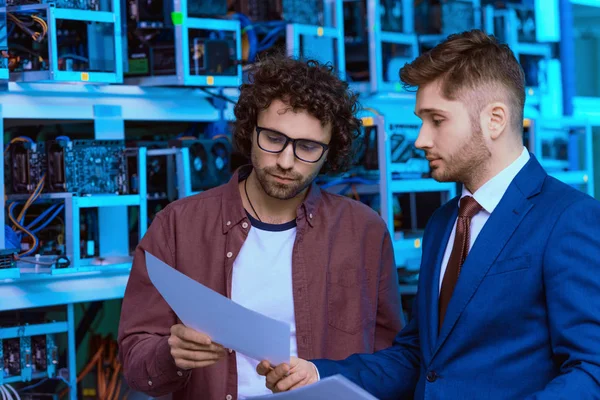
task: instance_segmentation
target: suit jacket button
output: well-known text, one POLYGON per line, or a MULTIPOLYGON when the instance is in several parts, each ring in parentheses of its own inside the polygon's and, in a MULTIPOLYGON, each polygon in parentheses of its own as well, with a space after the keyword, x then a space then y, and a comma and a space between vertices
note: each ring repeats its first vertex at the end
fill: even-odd
POLYGON ((434 371, 429 371, 426 376, 427 381, 432 383, 436 381, 438 377, 437 373, 434 371))

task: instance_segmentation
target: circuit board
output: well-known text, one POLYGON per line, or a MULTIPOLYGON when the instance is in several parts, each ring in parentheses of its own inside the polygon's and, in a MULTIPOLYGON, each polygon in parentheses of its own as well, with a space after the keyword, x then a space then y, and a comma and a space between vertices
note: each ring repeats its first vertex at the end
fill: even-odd
POLYGON ((100 10, 100 0, 43 0, 39 1, 25 0, 7 0, 7 6, 14 6, 36 4, 51 4, 58 8, 75 9, 96 11, 100 10))
POLYGON ((114 140, 77 140, 73 141, 55 141, 47 142, 48 154, 48 166, 49 190, 53 192, 69 192, 79 194, 123 194, 128 193, 127 167, 124 141, 114 140))
POLYGON ((46 169, 46 159, 45 144, 42 142, 37 143, 25 142, 15 142, 10 144, 8 151, 9 156, 5 158, 5 186, 7 193, 16 194, 33 193, 46 169))
POLYGON ((3 368, 2 372, 4 375, 4 377, 16 376, 20 376, 21 372, 20 340, 17 338, 12 339, 7 339, 0 341, 2 346, 2 354, 3 368))

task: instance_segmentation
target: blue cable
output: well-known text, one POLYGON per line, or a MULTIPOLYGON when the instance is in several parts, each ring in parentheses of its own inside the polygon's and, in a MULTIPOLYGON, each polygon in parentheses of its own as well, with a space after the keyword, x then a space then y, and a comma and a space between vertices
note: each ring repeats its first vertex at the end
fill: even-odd
POLYGON ((253 62, 255 58, 257 50, 258 44, 258 39, 252 25, 252 21, 245 15, 240 13, 236 13, 232 15, 232 16, 240 21, 242 29, 249 27, 246 31, 247 36, 249 45, 249 51, 248 62, 253 62))
POLYGON ((263 51, 273 46, 279 37, 279 34, 284 31, 285 27, 286 26, 282 26, 274 29, 265 36, 261 41, 259 45, 258 51, 263 51))
POLYGON ((21 388, 20 390, 19 388, 19 392, 21 392, 32 389, 38 387, 43 384, 49 380, 49 378, 45 378, 35 384, 21 388))
POLYGON ((69 382, 64 378, 62 376, 58 375, 58 376, 50 378, 45 378, 35 384, 28 386, 19 389, 19 392, 21 392, 39 387, 41 385, 47 381, 57 379, 55 380, 60 380, 68 386, 70 386, 69 382))
POLYGON ((36 233, 48 226, 58 215, 63 209, 65 205, 61 204, 51 217, 50 217, 41 225, 33 230, 31 230, 32 233, 36 233))
POLYGON ((35 225, 42 221, 43 219, 55 209, 61 205, 57 203, 52 205, 29 224, 26 228, 26 229, 30 230, 34 229, 35 225))

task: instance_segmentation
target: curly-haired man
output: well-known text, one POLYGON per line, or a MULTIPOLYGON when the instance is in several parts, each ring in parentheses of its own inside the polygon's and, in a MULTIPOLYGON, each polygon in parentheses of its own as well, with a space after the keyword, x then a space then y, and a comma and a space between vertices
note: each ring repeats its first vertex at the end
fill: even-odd
POLYGON ((227 400, 268 393, 264 378, 255 373, 258 361, 224 348, 205 335, 184 326, 151 284, 145 268, 144 251, 148 251, 187 275, 247 308, 286 322, 291 325, 290 349, 291 355, 306 358, 344 358, 356 352, 369 353, 388 347, 403 324, 392 245, 385 224, 375 212, 358 202, 322 191, 313 182, 320 170, 343 171, 349 164, 353 139, 358 133, 360 122, 355 116, 358 105, 356 97, 328 66, 274 56, 256 65, 247 84, 242 85, 239 100, 235 108, 236 121, 234 138, 239 150, 251 159, 251 165, 241 167, 225 185, 173 203, 157 216, 137 249, 122 308, 119 341, 125 377, 132 388, 156 397, 173 392, 173 399, 227 400))

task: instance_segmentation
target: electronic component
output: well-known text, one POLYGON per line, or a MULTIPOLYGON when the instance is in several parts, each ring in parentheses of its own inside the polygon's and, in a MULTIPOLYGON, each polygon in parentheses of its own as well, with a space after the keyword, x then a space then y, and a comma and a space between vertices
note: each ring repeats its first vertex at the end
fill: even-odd
POLYGON ((222 138, 216 138, 218 139, 176 140, 169 141, 170 146, 179 148, 184 147, 188 148, 189 152, 189 163, 192 191, 196 192, 218 186, 228 181, 231 176, 231 156, 232 150, 230 142, 226 139, 222 138))
MULTIPOLYGON (((423 151, 415 148, 414 143, 417 139, 419 128, 418 126, 395 124, 388 124, 388 136, 390 143, 391 156, 389 160, 389 167, 392 172, 393 178, 399 179, 416 178, 423 178, 428 177, 430 171, 428 162, 423 151)), ((364 128, 362 137, 363 139, 359 154, 358 163, 363 166, 365 170, 379 170, 377 135, 377 126, 368 126, 364 128)))
POLYGON ((282 5, 281 0, 234 0, 229 2, 229 8, 230 8, 247 16, 253 21, 265 21, 280 20, 282 16, 282 5))
MULTIPOLYGON (((214 80, 238 78, 237 32, 231 26, 227 29, 185 28, 187 36, 187 48, 182 48, 183 44, 181 35, 176 35, 172 20, 173 1, 153 1, 129 0, 127 10, 128 65, 124 74, 129 78, 128 82, 139 85, 171 85, 175 82, 185 84, 187 80, 211 76, 212 85, 218 85, 214 80), (184 66, 185 78, 179 76, 177 63, 186 59, 190 61, 184 66), (183 51, 188 53, 185 57, 177 53, 183 51)), ((197 0, 188 3, 189 17, 207 17, 226 14, 226 4, 223 0, 212 2, 197 0)), ((232 21, 218 21, 218 24, 232 23, 232 21)))
POLYGON ((445 1, 433 0, 424 0, 415 5, 414 11, 415 31, 420 34, 448 35, 469 30, 475 25, 475 11, 472 2, 463 0, 449 0, 445 1))
POLYGON ((527 87, 540 87, 541 85, 546 83, 545 80, 546 71, 545 71, 547 59, 543 56, 534 55, 520 54, 519 57, 519 61, 524 72, 525 76, 525 83, 527 87))
MULTIPOLYGON (((169 148, 169 141, 135 141, 135 147, 145 147, 149 152, 147 155, 146 190, 148 199, 168 199, 171 201, 175 200, 175 194, 176 190, 175 183, 175 153, 163 154, 152 154, 152 150, 165 150, 169 148)), ((129 157, 127 158, 130 181, 130 193, 138 193, 137 172, 137 157, 129 157)))
POLYGON ((190 42, 192 45, 190 48, 190 75, 236 75, 236 58, 235 41, 232 34, 228 34, 224 32, 221 34, 212 31, 201 29, 190 29, 190 42), (218 37, 223 35, 223 39, 218 37))
POLYGON ((20 340, 17 338, 8 339, 0 340, 2 347, 3 371, 4 377, 19 376, 21 375, 21 359, 20 340))
POLYGON ((96 11, 100 10, 100 0, 40 0, 36 2, 32 2, 31 0, 7 0, 7 5, 10 6, 26 5, 38 3, 46 4, 50 4, 57 8, 75 9, 96 11))
POLYGON ((18 194, 29 193, 33 193, 45 172, 46 168, 46 156, 43 142, 37 143, 29 141, 14 141, 9 144, 8 151, 8 155, 5 159, 5 186, 8 193, 18 194))
POLYGON ((32 366, 33 372, 46 372, 50 378, 56 375, 56 366, 58 362, 57 346, 53 335, 48 334, 48 335, 31 336, 31 348, 32 366))
POLYGON ((519 43, 534 43, 537 41, 536 37, 536 23, 535 14, 533 9, 525 8, 515 8, 515 11, 517 19, 517 39, 519 43))
POLYGON ((78 140, 72 141, 58 140, 47 142, 47 150, 48 172, 47 176, 48 190, 52 192, 69 192, 79 194, 128 194, 128 183, 124 141, 118 140, 78 140))
POLYGON ((379 5, 380 11, 381 30, 385 32, 403 32, 403 0, 381 0, 379 5))
POLYGON ((187 3, 188 13, 188 17, 198 17, 217 16, 221 16, 226 15, 227 11, 227 0, 212 0, 208 1, 204 0, 188 0, 187 3))
POLYGON ((15 268, 16 266, 14 255, 16 253, 18 254, 20 250, 18 249, 0 249, 0 269, 15 268))
POLYGON ((130 22, 134 22, 137 28, 159 28, 170 25, 171 23, 169 15, 173 10, 173 5, 171 1, 157 0, 129 0, 127 9, 128 19, 128 26, 130 22))
MULTIPOLYGON (((56 18, 55 25, 49 23, 58 8, 43 4, 33 4, 31 9, 8 12, 9 31, 8 38, 8 66, 13 79, 30 81, 59 80, 70 81, 74 79, 95 82, 94 73, 116 74, 117 66, 114 23, 60 18, 56 18), (50 63, 51 54, 56 59, 56 64, 50 63), (71 74, 71 72, 86 72, 87 75, 71 74)), ((109 83, 118 78, 110 78, 106 75, 98 75, 99 82, 108 79, 109 83)), ((74 5, 79 2, 71 2, 63 5, 74 5)))
POLYGON ((325 24, 324 17, 324 0, 282 0, 282 16, 283 20, 294 23, 303 24, 323 26, 325 24))
POLYGON ((343 3, 344 21, 344 42, 346 50, 345 57, 347 75, 353 81, 369 81, 370 76, 369 63, 369 50, 368 27, 366 17, 366 2, 363 0, 343 3))

